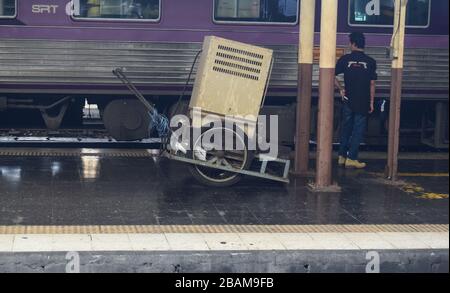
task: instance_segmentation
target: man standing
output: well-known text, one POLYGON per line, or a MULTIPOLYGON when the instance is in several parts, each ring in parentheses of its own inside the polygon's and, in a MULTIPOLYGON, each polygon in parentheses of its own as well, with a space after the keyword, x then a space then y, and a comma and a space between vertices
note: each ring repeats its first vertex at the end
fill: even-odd
POLYGON ((340 74, 344 74, 345 86, 345 90, 337 78, 335 83, 340 92, 343 102, 339 157, 339 165, 348 168, 354 168, 361 169, 366 167, 366 164, 359 161, 358 156, 359 147, 363 140, 366 129, 368 114, 373 113, 374 109, 375 90, 377 77, 377 68, 376 61, 364 53, 365 45, 365 36, 361 33, 351 33, 350 40, 351 53, 340 58, 336 67, 336 76, 340 74))

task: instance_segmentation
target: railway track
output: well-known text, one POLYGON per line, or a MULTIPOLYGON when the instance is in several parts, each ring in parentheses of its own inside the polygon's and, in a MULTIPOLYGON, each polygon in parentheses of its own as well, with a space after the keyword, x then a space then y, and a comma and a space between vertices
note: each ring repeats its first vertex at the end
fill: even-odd
POLYGON ((40 129, 0 128, 0 146, 37 146, 35 147, 46 145, 70 147, 107 147, 112 146, 116 147, 120 146, 141 148, 147 148, 158 147, 161 139, 152 138, 135 141, 118 141, 108 135, 107 131, 102 128, 89 125, 81 129, 62 129, 55 131, 44 129, 40 129))

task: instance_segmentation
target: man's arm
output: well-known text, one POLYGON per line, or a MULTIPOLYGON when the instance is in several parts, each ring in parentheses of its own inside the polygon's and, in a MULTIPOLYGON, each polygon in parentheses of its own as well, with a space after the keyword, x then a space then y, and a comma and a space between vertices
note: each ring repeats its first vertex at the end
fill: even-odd
POLYGON ((342 98, 343 98, 343 100, 346 95, 345 89, 344 88, 341 84, 341 83, 337 77, 335 79, 335 86, 339 91, 342 98))
POLYGON ((341 83, 337 77, 339 75, 344 73, 345 71, 345 55, 338 60, 338 61, 336 65, 335 72, 335 88, 339 89, 340 94, 343 100, 346 95, 345 89, 344 88, 341 84, 341 83))
POLYGON ((377 64, 375 60, 373 61, 371 78, 370 93, 370 110, 369 112, 370 114, 374 112, 374 104, 376 92, 376 80, 378 79, 377 70, 377 64))
POLYGON ((374 105, 376 90, 376 80, 372 80, 371 82, 370 91, 370 112, 368 113, 373 113, 374 111, 374 105))

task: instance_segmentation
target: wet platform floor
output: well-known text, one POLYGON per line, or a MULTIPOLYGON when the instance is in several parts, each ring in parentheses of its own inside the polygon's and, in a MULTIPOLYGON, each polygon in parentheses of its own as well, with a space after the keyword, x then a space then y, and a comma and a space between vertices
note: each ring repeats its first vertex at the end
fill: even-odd
POLYGON ((370 167, 365 172, 335 168, 335 178, 342 188, 342 194, 311 193, 302 180, 286 185, 247 177, 239 184, 230 188, 211 188, 198 184, 190 175, 185 165, 165 160, 156 163, 150 157, 106 156, 92 154, 79 156, 0 156, 0 225, 253 225, 398 224, 449 224, 448 179, 448 159, 429 159, 416 157, 400 161, 400 172, 404 174, 403 185, 393 186, 383 183, 380 176, 384 168, 384 160, 373 158, 367 161, 370 167))

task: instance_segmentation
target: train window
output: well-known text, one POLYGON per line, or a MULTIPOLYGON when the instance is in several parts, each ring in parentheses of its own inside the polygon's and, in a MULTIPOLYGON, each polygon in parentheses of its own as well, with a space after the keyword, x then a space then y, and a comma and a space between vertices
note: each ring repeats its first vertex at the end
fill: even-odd
POLYGON ((16 16, 16 0, 0 0, 0 18, 11 18, 16 16))
POLYGON ((74 10, 73 15, 75 18, 92 19, 126 20, 140 20, 155 21, 159 20, 160 16, 161 5, 160 0, 74 0, 74 10))
MULTIPOLYGON (((394 0, 350 0, 349 10, 349 24, 355 26, 393 26, 394 18, 394 0)), ((430 15, 431 0, 408 0, 406 26, 413 27, 428 27, 430 15)))
POLYGON ((296 24, 298 20, 299 0, 214 0, 214 21, 219 22, 224 22, 257 23, 265 23, 292 24, 296 24))

